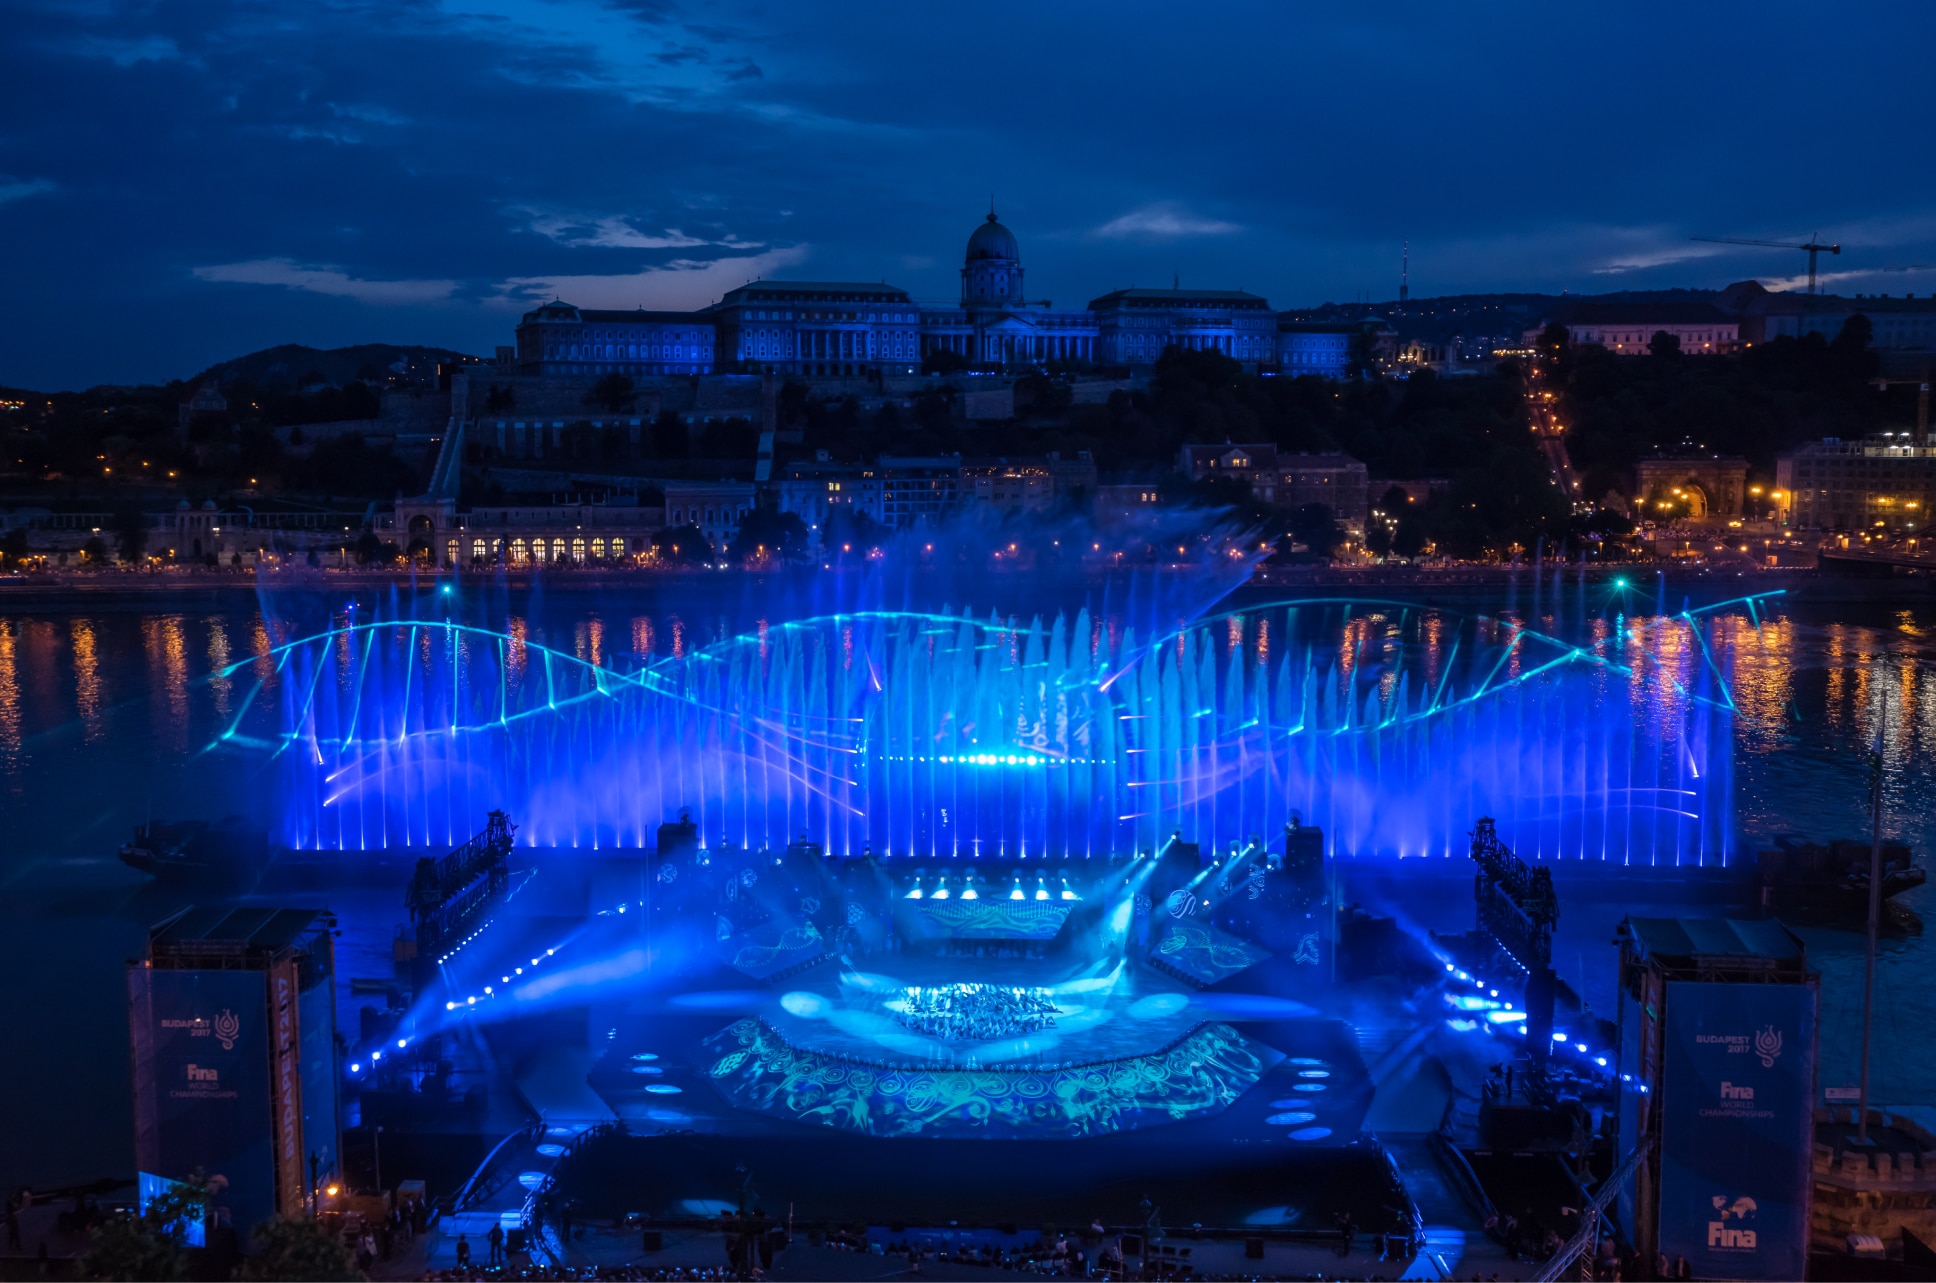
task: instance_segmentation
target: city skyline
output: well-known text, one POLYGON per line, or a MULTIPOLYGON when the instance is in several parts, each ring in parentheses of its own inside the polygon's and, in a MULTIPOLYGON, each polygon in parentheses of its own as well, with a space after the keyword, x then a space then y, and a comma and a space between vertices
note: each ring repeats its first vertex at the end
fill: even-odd
POLYGON ((1487 291, 1585 292, 1799 280, 1802 254, 1691 242, 1696 235, 1835 240, 1824 287, 1840 293, 1927 291, 1936 254, 1930 182, 1895 161, 1886 122, 1913 112, 1916 10, 1807 32, 1733 8, 1684 13, 1674 42, 1565 13, 1466 20, 1426 11, 1373 18, 1267 11, 1200 14, 1187 32, 1158 28, 1155 11, 1106 27, 1088 10, 984 9, 966 23, 904 24, 879 14, 574 3, 495 2, 425 8, 196 15, 20 5, 5 64, 14 119, 30 121, 0 154, 0 226, 21 246, 14 283, 24 315, 0 382, 44 389, 165 380, 274 343, 418 342, 486 354, 520 313, 556 294, 583 307, 699 308, 750 280, 887 280, 923 301, 953 297, 962 228, 994 201, 1028 244, 1029 294, 1066 306, 1137 284, 1249 290, 1284 308, 1394 297, 1408 241, 1413 297, 1487 291), (1811 110, 1779 109, 1782 66, 1812 66, 1811 110))

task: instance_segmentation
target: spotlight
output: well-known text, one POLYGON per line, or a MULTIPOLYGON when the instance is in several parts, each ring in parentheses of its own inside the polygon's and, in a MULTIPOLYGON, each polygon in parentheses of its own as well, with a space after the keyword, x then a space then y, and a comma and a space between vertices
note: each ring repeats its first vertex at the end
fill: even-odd
POLYGON ((360 1063, 352 1063, 350 1066, 350 1073, 355 1074, 360 1073, 362 1067, 360 1063))

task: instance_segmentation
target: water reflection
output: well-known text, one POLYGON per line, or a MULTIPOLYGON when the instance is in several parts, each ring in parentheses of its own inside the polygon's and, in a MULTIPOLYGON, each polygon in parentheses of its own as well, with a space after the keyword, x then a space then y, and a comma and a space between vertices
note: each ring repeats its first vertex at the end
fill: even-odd
POLYGON ((0 760, 10 771, 19 768, 22 743, 21 694, 18 667, 18 625, 0 617, 0 760))
POLYGON ((79 618, 69 621, 74 668, 76 712, 82 723, 84 743, 98 742, 105 733, 102 711, 102 701, 98 646, 95 623, 90 619, 79 618))

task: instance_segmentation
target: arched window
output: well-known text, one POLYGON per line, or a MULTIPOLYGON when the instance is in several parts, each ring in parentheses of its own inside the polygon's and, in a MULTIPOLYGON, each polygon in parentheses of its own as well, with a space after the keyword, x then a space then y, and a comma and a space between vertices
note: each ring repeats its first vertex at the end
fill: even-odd
POLYGON ((605 555, 605 541, 603 537, 594 537, 591 541, 591 555, 595 558, 602 559, 605 555))
POLYGON ((574 563, 583 563, 586 559, 586 541, 581 537, 574 537, 571 542, 571 558, 574 563))
POLYGON ((510 550, 512 564, 522 564, 526 562, 528 555, 526 542, 522 537, 511 539, 510 550))

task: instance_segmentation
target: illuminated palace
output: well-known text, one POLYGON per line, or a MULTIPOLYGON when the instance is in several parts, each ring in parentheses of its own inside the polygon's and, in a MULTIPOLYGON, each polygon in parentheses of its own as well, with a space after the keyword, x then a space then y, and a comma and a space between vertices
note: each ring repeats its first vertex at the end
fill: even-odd
POLYGON ((1017 238, 991 212, 968 240, 957 307, 921 307, 905 290, 884 284, 758 281, 729 292, 717 304, 695 312, 590 310, 555 300, 522 316, 515 349, 501 352, 500 360, 539 374, 692 375, 735 371, 830 377, 917 372, 930 355, 950 352, 971 365, 1014 367, 1070 360, 1136 367, 1152 365, 1167 346, 1221 351, 1249 367, 1334 376, 1344 374, 1355 325, 1317 326, 1281 322, 1266 299, 1240 290, 1124 289, 1107 294, 1078 309, 1055 309, 1049 301, 1029 299, 1017 238))

